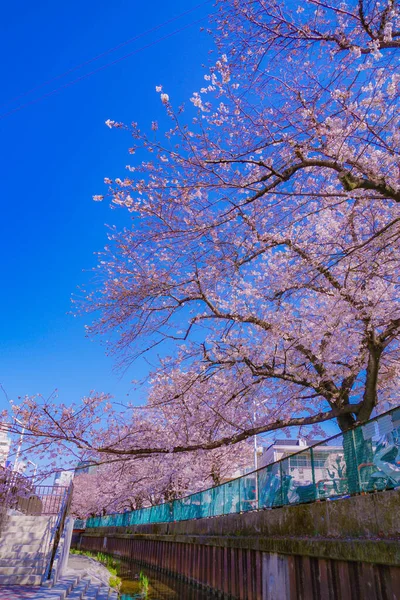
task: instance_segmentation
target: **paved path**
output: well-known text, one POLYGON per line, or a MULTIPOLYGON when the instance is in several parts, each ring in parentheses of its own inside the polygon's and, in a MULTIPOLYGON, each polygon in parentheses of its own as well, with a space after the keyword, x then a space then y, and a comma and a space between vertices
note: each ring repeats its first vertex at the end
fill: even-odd
POLYGON ((86 556, 70 554, 67 566, 67 570, 66 574, 71 575, 78 575, 82 577, 85 576, 91 579, 92 581, 108 585, 110 573, 106 567, 92 558, 86 556))
POLYGON ((38 588, 36 588, 25 586, 2 586, 0 589, 0 600, 11 600, 36 599, 38 594, 38 588))
MULTIPOLYGON (((60 592, 71 586, 71 582, 79 578, 90 579, 93 584, 99 584, 108 585, 110 574, 106 567, 89 557, 77 555, 70 555, 65 575, 61 578, 53 588, 22 586, 0 586, 0 600, 60 600, 60 592)), ((117 595, 115 592, 109 596, 116 599, 117 595)))

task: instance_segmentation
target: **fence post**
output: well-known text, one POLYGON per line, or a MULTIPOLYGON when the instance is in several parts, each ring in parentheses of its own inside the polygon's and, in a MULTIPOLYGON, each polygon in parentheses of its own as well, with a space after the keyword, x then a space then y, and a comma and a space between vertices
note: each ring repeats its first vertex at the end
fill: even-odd
POLYGON ((314 453, 313 448, 310 448, 311 472, 312 470, 312 482, 314 487, 315 493, 315 499, 319 498, 318 497, 318 491, 316 487, 315 470, 314 457, 314 453))
POLYGON ((279 464, 280 482, 280 490, 281 502, 281 506, 285 505, 284 504, 283 489, 283 485, 282 466, 282 461, 280 461, 279 464))
POLYGON ((346 473, 348 489, 349 494, 360 493, 360 482, 357 457, 356 447, 353 430, 349 430, 343 433, 343 443, 344 455, 346 466, 346 473))
POLYGON ((260 471, 256 471, 256 509, 259 510, 260 508, 260 502, 259 498, 260 492, 260 488, 259 475, 260 471))
MULTIPOLYGON (((359 493, 363 491, 362 488, 360 475, 358 455, 357 450, 357 446, 354 432, 354 428, 351 432, 352 438, 353 447, 354 449, 355 463, 357 475, 357 481, 358 491, 359 493)), ((362 431, 361 429, 360 427, 360 431, 362 431)))

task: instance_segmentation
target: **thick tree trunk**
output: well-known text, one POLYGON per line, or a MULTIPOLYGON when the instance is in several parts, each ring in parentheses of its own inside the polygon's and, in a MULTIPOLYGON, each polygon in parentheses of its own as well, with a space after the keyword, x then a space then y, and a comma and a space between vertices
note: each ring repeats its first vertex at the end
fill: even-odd
POLYGON ((381 345, 376 343, 371 342, 369 346, 369 351, 368 362, 366 372, 365 388, 363 396, 362 406, 358 414, 358 421, 365 421, 369 419, 373 410, 377 403, 377 395, 378 377, 381 357, 383 349, 381 345))
POLYGON ((337 421, 339 426, 343 433, 343 445, 349 493, 355 493, 362 492, 365 487, 365 475, 374 470, 373 464, 373 454, 372 441, 364 439, 362 426, 356 428, 352 430, 357 421, 365 421, 369 419, 374 408, 377 402, 377 388, 379 368, 382 351, 382 347, 372 338, 369 345, 369 351, 368 362, 366 370, 365 386, 361 408, 357 414, 357 419, 351 414, 338 417, 337 421), (369 471, 367 465, 372 465, 369 471), (364 478, 360 477, 363 473, 364 478))
POLYGON ((349 413, 338 417, 337 419, 338 425, 342 432, 345 432, 353 427, 356 423, 356 419, 353 414, 349 413))
POLYGON ((357 423, 356 419, 353 415, 349 414, 337 418, 338 424, 343 433, 343 444, 344 458, 346 466, 346 476, 348 484, 348 492, 351 494, 363 492, 365 486, 361 476, 363 471, 365 476, 365 466, 360 470, 360 465, 367 465, 373 462, 373 452, 371 440, 365 440, 363 434, 362 426, 354 428, 357 423))
POLYGON ((357 467, 357 458, 352 429, 356 423, 356 418, 351 414, 345 414, 337 418, 338 424, 343 433, 343 444, 344 458, 346 466, 346 476, 348 483, 348 493, 356 493, 360 491, 358 470, 357 467))

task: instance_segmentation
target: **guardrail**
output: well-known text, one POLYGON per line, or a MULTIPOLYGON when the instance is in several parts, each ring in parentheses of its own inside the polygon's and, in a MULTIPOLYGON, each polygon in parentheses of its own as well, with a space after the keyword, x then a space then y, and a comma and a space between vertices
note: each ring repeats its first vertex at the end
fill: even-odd
POLYGON ((133 511, 89 518, 86 522, 86 528, 116 526, 124 526, 177 521, 216 516, 253 510, 272 508, 321 500, 333 500, 360 493, 393 489, 400 486, 400 406, 346 432, 332 437, 248 474, 220 485, 170 502, 133 511))
POLYGON ((73 492, 73 484, 72 481, 68 487, 63 487, 63 493, 60 499, 60 503, 57 512, 58 516, 52 532, 50 541, 51 551, 50 557, 44 576, 43 581, 51 578, 52 571, 54 562, 61 538, 63 534, 65 522, 71 505, 73 492))
POLYGON ((43 578, 43 581, 51 577, 53 565, 63 532, 66 518, 72 501, 73 486, 72 481, 69 486, 39 485, 34 485, 30 479, 9 469, 0 468, 0 535, 2 525, 6 520, 10 510, 14 510, 23 515, 40 516, 58 516, 53 519, 54 523, 49 531, 49 540, 43 540, 43 544, 48 546, 50 550, 50 555, 43 578))
POLYGON ((7 510, 10 508, 15 508, 17 501, 17 495, 19 490, 23 490, 24 494, 32 490, 32 483, 23 475, 8 468, 0 466, 0 532, 7 515, 7 510))
POLYGON ((64 486, 42 485, 35 485, 27 478, 22 476, 18 473, 11 471, 6 472, 4 470, 0 475, 0 503, 3 514, 9 509, 14 509, 25 515, 54 515, 58 514, 61 508, 65 492, 68 488, 64 486))

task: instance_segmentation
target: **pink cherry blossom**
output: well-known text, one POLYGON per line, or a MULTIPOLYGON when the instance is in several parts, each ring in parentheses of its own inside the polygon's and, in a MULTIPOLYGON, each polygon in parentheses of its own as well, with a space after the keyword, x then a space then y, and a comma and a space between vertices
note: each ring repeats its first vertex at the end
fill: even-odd
POLYGON ((124 365, 156 347, 161 359, 150 378, 148 399, 144 407, 102 411, 108 397, 94 394, 82 405, 62 407, 29 397, 13 409, 41 448, 73 446, 80 455, 88 453, 103 461, 200 453, 241 443, 254 434, 292 426, 313 425, 335 418, 343 430, 398 401, 399 370, 400 168, 398 151, 400 139, 398 6, 389 0, 367 3, 352 0, 336 3, 223 0, 217 15, 216 41, 220 57, 206 74, 204 87, 192 94, 188 112, 173 108, 168 96, 157 86, 170 125, 163 136, 141 131, 137 124, 106 123, 133 137, 128 176, 107 181, 110 203, 125 208, 132 217, 132 228, 110 232, 108 245, 100 255, 94 286, 79 308, 94 315, 88 333, 105 335, 124 365))

